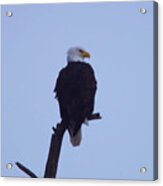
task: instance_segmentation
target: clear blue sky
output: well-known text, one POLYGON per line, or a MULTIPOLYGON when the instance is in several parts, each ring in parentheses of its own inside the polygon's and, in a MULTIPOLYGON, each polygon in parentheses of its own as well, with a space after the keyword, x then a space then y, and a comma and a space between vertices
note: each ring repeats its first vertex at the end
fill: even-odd
POLYGON ((153 96, 153 86, 152 82, 153 64, 153 2, 132 2, 130 3, 105 3, 63 4, 27 5, 8 5, 2 7, 2 126, 2 176, 18 176, 20 177, 27 176, 15 166, 10 170, 6 170, 6 163, 11 162, 19 161, 31 169, 39 176, 43 175, 48 153, 52 131, 51 127, 61 120, 60 119, 57 101, 54 99, 53 90, 58 73, 66 64, 66 52, 70 46, 81 46, 91 53, 92 57, 88 62, 93 66, 98 83, 95 106, 95 112, 100 112, 102 116, 102 120, 92 121, 88 127, 84 125, 82 128, 83 134, 82 144, 76 148, 72 147, 69 141, 68 133, 65 134, 61 152, 57 176, 59 178, 87 178, 110 179, 153 179, 153 104, 152 100, 153 96), (143 166, 147 167, 147 173, 141 174, 139 170, 143 166), (8 10, 13 11, 13 17, 6 17, 5 15, 8 10), (138 10, 143 7, 147 9, 147 13, 143 15, 138 10))

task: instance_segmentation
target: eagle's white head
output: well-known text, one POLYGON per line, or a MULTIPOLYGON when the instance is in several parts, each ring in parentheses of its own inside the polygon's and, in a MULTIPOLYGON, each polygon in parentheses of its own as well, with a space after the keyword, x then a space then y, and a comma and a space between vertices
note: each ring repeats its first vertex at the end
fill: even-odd
POLYGON ((86 51, 81 47, 73 47, 69 49, 67 53, 67 61, 70 62, 77 62, 78 61, 83 62, 84 60, 84 58, 90 58, 90 53, 86 51))

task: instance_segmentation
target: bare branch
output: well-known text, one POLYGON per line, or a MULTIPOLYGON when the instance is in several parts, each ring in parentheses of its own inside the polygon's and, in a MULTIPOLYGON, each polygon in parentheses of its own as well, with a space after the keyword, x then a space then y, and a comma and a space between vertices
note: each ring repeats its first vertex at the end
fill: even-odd
POLYGON ((37 178, 37 176, 31 171, 19 162, 14 163, 16 164, 18 168, 24 172, 32 178, 37 178))
POLYGON ((56 128, 52 127, 54 128, 52 128, 54 132, 52 135, 48 158, 45 170, 44 177, 47 178, 55 178, 56 176, 58 165, 59 158, 62 142, 64 134, 66 130, 66 127, 63 121, 59 124, 58 123, 56 128))
MULTIPOLYGON (((66 124, 62 121, 60 122, 62 123, 57 124, 56 128, 54 127, 52 127, 53 133, 51 137, 51 141, 49 151, 48 157, 46 165, 44 174, 44 178, 56 178, 57 171, 59 158, 60 154, 61 147, 63 139, 64 134, 67 128, 66 124)), ((21 163, 17 162, 16 163, 16 164, 18 167, 20 169, 28 175, 33 178, 37 178, 37 176, 31 171, 23 165, 21 163)), ((88 117, 88 121, 89 120, 101 119, 100 113, 94 113, 88 117)))
MULTIPOLYGON (((50 148, 47 162, 44 177, 47 178, 55 178, 56 176, 58 166, 58 162, 61 148, 63 137, 67 127, 66 126, 63 122, 63 121, 59 124, 57 124, 57 127, 52 127, 54 134, 52 134, 50 148)), ((96 114, 92 114, 88 119, 89 120, 101 119, 100 113, 94 113, 96 114)))
POLYGON ((88 117, 88 121, 89 120, 102 119, 102 117, 100 115, 100 113, 95 113, 91 115, 88 117))

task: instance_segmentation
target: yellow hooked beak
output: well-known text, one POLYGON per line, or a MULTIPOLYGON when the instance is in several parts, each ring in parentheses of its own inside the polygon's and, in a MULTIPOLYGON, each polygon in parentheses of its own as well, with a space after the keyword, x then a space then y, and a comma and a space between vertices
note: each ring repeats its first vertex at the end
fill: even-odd
POLYGON ((83 50, 82 55, 85 59, 86 57, 89 58, 91 57, 90 53, 86 52, 88 51, 84 51, 83 50))

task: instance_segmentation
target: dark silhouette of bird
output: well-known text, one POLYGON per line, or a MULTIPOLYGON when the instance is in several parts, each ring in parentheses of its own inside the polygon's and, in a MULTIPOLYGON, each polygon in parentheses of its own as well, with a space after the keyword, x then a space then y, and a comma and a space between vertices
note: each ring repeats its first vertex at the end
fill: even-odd
POLYGON ((83 123, 87 124, 89 116, 93 113, 95 100, 95 95, 97 87, 97 83, 95 77, 94 71, 90 64, 86 63, 84 59, 86 58, 90 58, 90 54, 81 47, 73 47, 68 50, 67 55, 67 66, 62 69, 59 73, 54 90, 57 99, 59 103, 60 115, 68 130, 70 136, 70 140, 73 146, 77 146, 80 145, 81 139, 81 127, 83 123))

